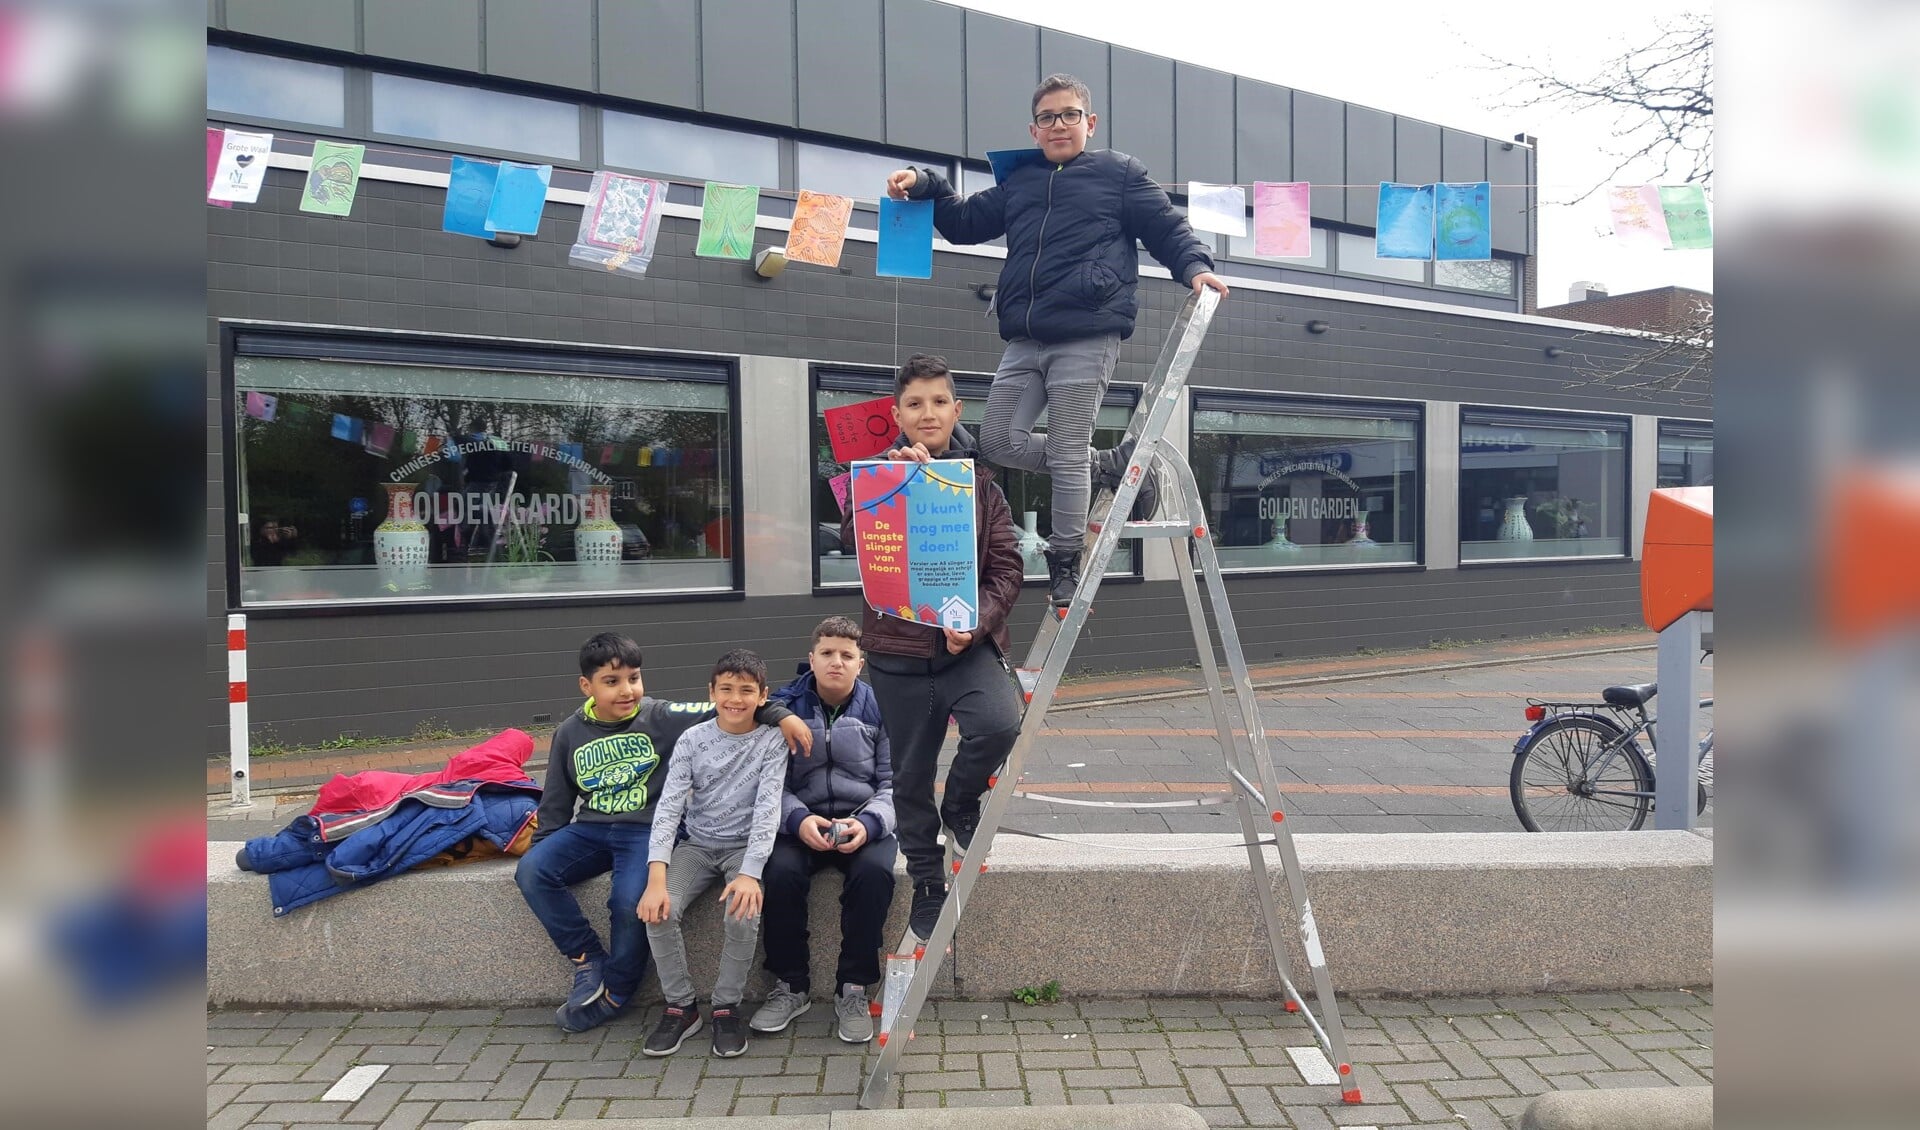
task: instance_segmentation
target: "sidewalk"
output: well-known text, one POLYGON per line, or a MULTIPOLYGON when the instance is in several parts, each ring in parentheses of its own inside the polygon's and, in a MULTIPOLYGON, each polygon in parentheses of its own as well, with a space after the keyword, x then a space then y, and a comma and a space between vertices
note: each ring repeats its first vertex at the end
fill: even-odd
MULTIPOLYGON (((1471 999, 1341 1001, 1363 1105, 1342 1104, 1336 1084, 1309 1084, 1292 1051, 1315 1046, 1305 1021, 1272 1001, 1186 1000, 1080 1001, 1034 1006, 1002 1002, 941 1001, 930 1005, 902 1065, 894 1104, 909 1107, 1170 1102, 1192 1105, 1214 1126, 1324 1128, 1408 1125, 1494 1130, 1511 1125, 1533 1095, 1563 1089, 1707 1085, 1713 1078, 1712 994, 1704 990, 1471 999)), ((570 1036, 553 1026, 551 1011, 209 1013, 208 1021, 208 1126, 213 1130, 320 1123, 453 1130, 469 1120, 809 1113, 853 1108, 870 1062, 869 1050, 833 1039, 831 1008, 819 1001, 784 1034, 753 1037, 745 1056, 713 1059, 702 1034, 670 1058, 647 1058, 638 1051, 653 1016, 629 1014, 596 1031, 570 1036), (354 1065, 386 1069, 352 1100, 322 1098, 354 1065)))

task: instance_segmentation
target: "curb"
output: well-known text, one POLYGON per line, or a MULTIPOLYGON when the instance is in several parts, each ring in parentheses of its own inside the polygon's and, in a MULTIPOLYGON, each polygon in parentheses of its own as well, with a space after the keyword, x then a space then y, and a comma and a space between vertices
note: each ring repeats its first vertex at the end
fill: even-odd
POLYGON ((1636 1088, 1555 1092, 1538 1096, 1526 1109, 1519 1123, 1520 1130, 1601 1130, 1629 1126, 1641 1130, 1710 1130, 1713 1125, 1713 1087, 1636 1088))

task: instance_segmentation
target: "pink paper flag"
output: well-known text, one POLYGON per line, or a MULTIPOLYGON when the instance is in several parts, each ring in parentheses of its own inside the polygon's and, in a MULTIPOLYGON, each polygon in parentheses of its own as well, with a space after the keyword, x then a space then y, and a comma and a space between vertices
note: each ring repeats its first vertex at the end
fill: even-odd
POLYGON ((1310 184, 1303 182, 1256 182, 1254 188, 1255 254, 1263 257, 1286 258, 1310 258, 1312 254, 1310 208, 1310 184))
POLYGON ((277 411, 277 397, 254 391, 246 392, 245 408, 248 416, 267 422, 274 421, 277 411))
POLYGON ((232 208, 232 202, 214 199, 211 194, 215 176, 224 146, 224 130, 208 126, 206 130, 206 141, 207 147, 206 162, 207 202, 215 207, 232 208))
POLYGON ((1613 222, 1613 234, 1625 245, 1671 248, 1671 241, 1658 186, 1609 186, 1608 199, 1613 222))
POLYGON ((829 484, 843 517, 851 506, 851 472, 845 472, 830 478, 829 484))
POLYGON ((372 424, 367 427, 363 446, 370 453, 377 456, 386 456, 391 449, 396 433, 394 427, 384 424, 372 424))

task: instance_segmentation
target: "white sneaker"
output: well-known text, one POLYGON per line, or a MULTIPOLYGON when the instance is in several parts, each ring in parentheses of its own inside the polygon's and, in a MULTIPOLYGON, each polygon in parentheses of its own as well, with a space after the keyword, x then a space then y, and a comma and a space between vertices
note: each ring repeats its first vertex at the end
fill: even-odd
POLYGON ((837 1021, 836 1034, 841 1041, 856 1044, 863 1044, 872 1040, 874 1033, 870 1002, 864 987, 859 985, 843 985, 835 1001, 837 1021))
POLYGON ((811 1003, 805 994, 796 992, 784 981, 778 981, 763 1004, 750 1019, 749 1026, 754 1032, 773 1033, 785 1030, 792 1021, 809 1010, 811 1003))

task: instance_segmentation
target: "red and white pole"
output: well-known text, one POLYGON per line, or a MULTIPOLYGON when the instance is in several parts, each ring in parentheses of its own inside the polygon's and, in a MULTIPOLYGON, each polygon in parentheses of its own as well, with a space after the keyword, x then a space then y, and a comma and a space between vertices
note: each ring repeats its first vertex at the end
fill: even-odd
POLYGON ((246 618, 244 614, 231 614, 228 619, 227 646, 228 650, 231 806, 238 808, 251 807, 248 684, 246 661, 246 618))

